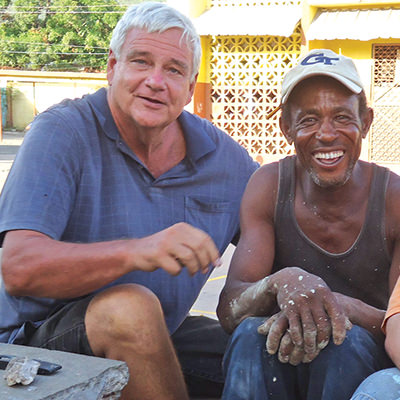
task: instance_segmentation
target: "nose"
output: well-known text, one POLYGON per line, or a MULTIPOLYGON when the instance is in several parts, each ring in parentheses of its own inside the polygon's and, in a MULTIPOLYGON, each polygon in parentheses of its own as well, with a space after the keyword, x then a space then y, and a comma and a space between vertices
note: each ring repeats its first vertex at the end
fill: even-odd
POLYGON ((332 121, 328 120, 329 119, 324 119, 321 124, 316 135, 317 139, 323 142, 330 142, 334 141, 337 137, 337 133, 332 121))
POLYGON ((146 85, 152 89, 157 91, 162 90, 165 88, 165 80, 163 74, 161 70, 157 68, 153 68, 149 73, 146 79, 146 85))

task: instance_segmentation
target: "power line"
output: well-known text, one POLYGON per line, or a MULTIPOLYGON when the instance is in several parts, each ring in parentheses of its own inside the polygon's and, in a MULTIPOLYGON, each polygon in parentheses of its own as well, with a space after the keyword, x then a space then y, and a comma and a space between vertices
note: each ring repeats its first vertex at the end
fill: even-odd
MULTIPOLYGON (((126 11, 124 10, 120 10, 122 11, 62 11, 63 14, 122 14, 126 11)), ((30 14, 43 14, 44 12, 42 11, 16 11, 14 12, 0 11, 0 14, 7 14, 12 15, 19 14, 17 15, 30 14)), ((46 11, 45 10, 45 14, 49 14, 53 15, 58 14, 61 12, 53 11, 46 11)))
POLYGON ((6 8, 0 10, 0 14, 7 14, 11 15, 20 14, 44 14, 42 13, 51 14, 55 14, 59 11, 62 11, 63 13, 86 14, 108 13, 107 14, 121 13, 125 12, 127 6, 120 5, 116 4, 100 4, 98 5, 59 5, 37 6, 34 5, 30 6, 27 5, 23 6, 10 6, 6 8), (97 9, 101 8, 107 8, 107 11, 97 9), (90 11, 90 9, 96 9, 95 11, 90 11), (111 9, 118 9, 115 11, 111 9))
POLYGON ((84 48, 89 50, 90 49, 104 49, 108 50, 110 48, 108 47, 93 46, 83 45, 78 45, 59 43, 53 43, 27 42, 21 41, 5 40, 0 38, 0 44, 4 43, 13 45, 14 44, 30 45, 41 46, 51 47, 52 46, 60 46, 74 48, 84 48))
POLYGON ((2 50, 1 53, 14 54, 25 54, 29 55, 34 54, 53 55, 101 55, 103 56, 108 54, 108 52, 100 53, 91 53, 71 52, 52 52, 52 53, 36 51, 14 51, 2 50))
POLYGON ((62 8, 85 8, 100 8, 104 7, 111 8, 113 7, 118 8, 128 7, 125 5, 112 4, 108 4, 104 3, 106 4, 92 5, 48 5, 44 6, 36 5, 26 5, 18 6, 20 5, 6 7, 4 10, 9 9, 14 9, 23 8, 23 9, 30 8, 28 9, 35 8, 39 9, 62 8))

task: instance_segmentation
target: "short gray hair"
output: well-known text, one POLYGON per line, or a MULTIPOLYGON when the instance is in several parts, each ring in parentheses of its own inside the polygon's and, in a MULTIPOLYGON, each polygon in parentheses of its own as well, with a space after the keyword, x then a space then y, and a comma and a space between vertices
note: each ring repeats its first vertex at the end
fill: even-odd
POLYGON ((114 29, 110 43, 110 47, 118 61, 120 55, 120 51, 129 30, 133 28, 143 29, 150 33, 157 32, 161 33, 169 29, 174 28, 182 29, 182 39, 185 40, 188 47, 192 52, 192 69, 191 81, 193 81, 199 70, 201 57, 201 47, 200 38, 189 18, 184 15, 177 10, 166 4, 154 2, 144 2, 133 6, 128 9, 119 21, 114 29))

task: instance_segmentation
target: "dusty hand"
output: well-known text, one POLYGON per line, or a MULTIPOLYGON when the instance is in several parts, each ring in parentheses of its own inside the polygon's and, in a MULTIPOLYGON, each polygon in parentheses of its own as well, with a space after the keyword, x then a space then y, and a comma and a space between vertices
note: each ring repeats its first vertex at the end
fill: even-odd
POLYGON ((322 279, 299 268, 295 267, 290 267, 279 271, 275 280, 276 296, 278 304, 283 313, 286 317, 291 338, 295 346, 300 348, 304 348, 304 352, 311 358, 329 343, 331 335, 335 344, 341 344, 346 336, 347 319, 340 304, 337 300, 336 297, 322 279))
POLYGON ((136 265, 139 270, 152 271, 158 268, 162 268, 171 274, 176 275, 180 273, 183 267, 186 267, 191 275, 199 271, 206 273, 210 265, 218 266, 220 264, 219 253, 211 237, 203 231, 192 226, 186 223, 177 223, 171 227, 147 237, 135 241, 136 245, 135 259, 131 262, 136 265))
POLYGON ((289 325, 288 320, 284 313, 281 311, 266 320, 263 324, 259 326, 258 331, 261 334, 266 335, 266 348, 269 354, 273 354, 277 353, 278 359, 283 363, 289 363, 294 366, 302 363, 311 362, 319 353, 321 349, 317 347, 316 351, 312 354, 305 353, 303 346, 296 346, 293 342, 290 333, 288 329, 289 325))

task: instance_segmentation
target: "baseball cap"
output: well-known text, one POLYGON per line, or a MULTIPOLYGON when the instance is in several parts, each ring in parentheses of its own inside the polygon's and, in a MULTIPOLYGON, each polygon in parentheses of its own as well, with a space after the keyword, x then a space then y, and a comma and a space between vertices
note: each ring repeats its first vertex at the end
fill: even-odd
POLYGON ((337 80, 354 93, 358 94, 363 90, 363 86, 354 62, 350 58, 337 54, 331 50, 325 49, 314 49, 302 58, 297 65, 290 70, 285 76, 282 83, 281 98, 281 104, 284 104, 292 91, 298 83, 312 76, 323 75, 329 76, 337 80))

